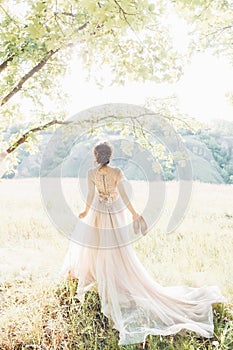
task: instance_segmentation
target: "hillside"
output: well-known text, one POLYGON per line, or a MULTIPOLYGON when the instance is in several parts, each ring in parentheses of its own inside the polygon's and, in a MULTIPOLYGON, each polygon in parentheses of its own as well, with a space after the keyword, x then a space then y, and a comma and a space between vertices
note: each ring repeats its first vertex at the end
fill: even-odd
POLYGON ((211 151, 204 142, 200 140, 197 136, 191 135, 184 136, 185 144, 187 149, 188 149, 193 168, 193 179, 202 181, 200 182, 217 183, 224 183, 224 180, 221 174, 221 169, 218 164, 215 160, 211 151))
MULTIPOLYGON (((221 120, 210 122, 205 129, 199 130, 197 134, 193 134, 188 130, 181 130, 181 134, 192 162, 193 172, 193 179, 209 183, 233 183, 233 122, 229 122, 221 120)), ((15 174, 6 175, 3 177, 13 177, 18 178, 37 177, 39 176, 41 160, 45 147, 52 134, 46 130, 42 137, 42 142, 38 153, 31 155, 23 149, 19 153, 20 163, 16 169, 15 174)), ((72 148, 72 152, 67 158, 64 164, 63 171, 63 176, 68 177, 77 177, 80 164, 85 160, 86 156, 91 150, 88 144, 88 136, 85 140, 82 140, 72 148)), ((142 179, 138 170, 131 164, 126 165, 122 159, 121 161, 114 162, 113 166, 121 166, 129 179, 142 179)), ((174 167, 170 169, 164 168, 165 179, 170 180, 175 179, 174 167)), ((57 159, 54 159, 54 167, 65 157, 64 152, 64 147, 62 147, 57 159)), ((120 156, 120 143, 114 151, 114 156, 120 156)), ((15 130, 9 132, 11 135, 15 130)), ((93 139, 94 136, 89 136, 93 139)))

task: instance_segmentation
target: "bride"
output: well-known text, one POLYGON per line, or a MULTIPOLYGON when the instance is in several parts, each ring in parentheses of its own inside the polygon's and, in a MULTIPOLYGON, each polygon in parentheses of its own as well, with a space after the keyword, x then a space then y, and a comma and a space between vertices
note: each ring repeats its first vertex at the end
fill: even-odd
POLYGON ((71 242, 63 264, 61 274, 66 279, 78 279, 77 295, 80 301, 84 300, 85 292, 94 287, 97 289, 101 302, 102 312, 113 321, 115 327, 119 332, 119 345, 124 345, 145 342, 147 335, 168 335, 176 333, 184 329, 193 331, 200 335, 208 338, 212 337, 214 329, 213 323, 212 304, 226 301, 217 286, 211 286, 196 288, 185 286, 175 286, 163 287, 154 281, 139 260, 130 244, 129 236, 127 230, 125 209, 129 210, 132 216, 133 227, 135 232, 146 233, 146 224, 143 218, 133 208, 123 184, 124 174, 120 169, 109 165, 112 154, 112 147, 106 141, 94 147, 94 154, 97 166, 88 171, 88 192, 85 210, 79 214, 80 222, 76 227, 77 237, 82 244, 71 242))

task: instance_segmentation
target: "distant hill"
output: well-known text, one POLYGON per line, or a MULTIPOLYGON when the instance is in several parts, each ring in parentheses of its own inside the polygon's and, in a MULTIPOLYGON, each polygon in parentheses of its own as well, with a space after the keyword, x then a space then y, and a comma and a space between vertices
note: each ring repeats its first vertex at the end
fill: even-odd
POLYGON ((221 175, 220 168, 218 164, 215 160, 211 151, 197 136, 191 135, 184 136, 184 138, 186 147, 189 151, 189 155, 192 163, 193 171, 193 180, 199 180, 203 182, 214 183, 224 183, 224 179, 221 175))
MULTIPOLYGON (((195 135, 189 130, 182 129, 180 133, 184 141, 192 163, 193 171, 193 179, 203 182, 214 183, 233 183, 233 122, 221 120, 215 120, 207 124, 205 128, 199 131, 195 135)), ((41 160, 45 145, 53 134, 47 131, 43 135, 43 142, 39 152, 33 155, 28 154, 24 149, 19 153, 20 163, 14 176, 17 178, 31 177, 35 177, 39 176, 41 160)), ((80 165, 85 159, 87 155, 92 150, 87 146, 88 142, 83 141, 78 143, 72 148, 72 152, 67 159, 62 176, 74 177, 78 176, 78 169, 80 165)), ((126 169, 126 174, 129 179, 140 179, 140 173, 131 164, 124 164, 123 160, 114 164, 126 169)), ((169 180, 175 178, 174 168, 169 169, 164 168, 165 178, 169 180)), ((58 158, 54 160, 55 163, 64 158, 64 148, 61 147, 61 153, 58 158)), ((118 149, 115 149, 115 157, 118 153, 118 149)), ((9 131, 14 133, 16 129, 9 131)))

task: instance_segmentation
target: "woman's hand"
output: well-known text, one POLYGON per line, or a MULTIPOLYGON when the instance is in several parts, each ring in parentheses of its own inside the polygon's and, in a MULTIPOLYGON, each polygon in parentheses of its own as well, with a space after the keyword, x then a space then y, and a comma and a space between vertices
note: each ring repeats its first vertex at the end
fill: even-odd
POLYGON ((88 213, 86 210, 85 211, 79 214, 79 218, 81 219, 85 217, 86 217, 86 216, 88 213))
POLYGON ((132 217, 133 221, 134 221, 140 218, 140 215, 136 212, 135 211, 132 215, 132 217))

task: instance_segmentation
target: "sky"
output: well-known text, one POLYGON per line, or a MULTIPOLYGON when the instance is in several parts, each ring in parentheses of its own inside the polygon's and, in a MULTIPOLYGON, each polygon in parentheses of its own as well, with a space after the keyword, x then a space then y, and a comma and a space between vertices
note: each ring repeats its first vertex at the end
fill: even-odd
MULTIPOLYGON (((85 73, 81 64, 76 58, 71 61, 70 68, 70 72, 63 81, 65 87, 71 98, 70 110, 69 111, 71 115, 90 107, 106 103, 126 103, 139 104, 143 105, 148 97, 167 97, 176 94, 178 98, 180 111, 191 116, 201 121, 208 121, 212 119, 219 119, 233 120, 233 108, 226 96, 226 94, 233 91, 233 68, 224 57, 218 58, 206 52, 194 55, 191 63, 184 68, 184 74, 177 84, 159 84, 148 82, 143 84, 135 83, 129 83, 124 86, 107 87, 100 89, 93 81, 89 82, 85 81, 85 73)), ((187 23, 172 11, 166 19, 171 30, 175 47, 180 53, 184 54, 187 50, 189 42, 187 23)), ((106 72, 106 79, 108 80, 108 72, 106 72)))
POLYGON ((97 105, 108 103, 121 103, 144 104, 147 98, 151 97, 162 98, 176 94, 178 97, 180 111, 202 121, 219 118, 233 121, 233 108, 226 96, 226 94, 233 91, 233 67, 229 64, 225 58, 218 58, 208 53, 200 53, 193 57, 191 64, 184 68, 184 74, 177 84, 157 84, 152 82, 140 83, 129 83, 124 86, 108 86, 101 88, 92 81, 85 81, 86 73, 84 72, 80 62, 76 59, 71 62, 70 72, 66 76, 63 82, 65 89, 70 94, 70 100, 69 113, 72 115, 84 109, 97 105))
POLYGON ((233 121, 233 105, 231 105, 226 95, 227 93, 232 92, 233 94, 233 67, 229 64, 225 58, 217 58, 207 53, 196 55, 193 59, 191 65, 185 69, 184 75, 175 88, 179 97, 181 110, 191 115, 195 116, 198 120, 219 118, 233 121))
MULTIPOLYGON (((178 98, 180 111, 191 116, 201 121, 207 121, 213 119, 219 118, 233 121, 233 108, 226 96, 226 94, 233 91, 233 68, 224 57, 217 58, 209 53, 198 53, 193 58, 190 64, 184 67, 184 74, 178 83, 174 84, 158 84, 151 82, 143 83, 128 83, 124 86, 106 86, 102 89, 93 81, 86 81, 87 72, 84 72, 81 62, 76 56, 70 63, 70 67, 69 71, 61 82, 65 90, 70 95, 70 102, 68 112, 70 116, 87 108, 107 103, 127 103, 144 105, 147 98, 151 97, 160 98, 167 97, 176 94, 178 98)), ((189 42, 187 23, 179 17, 171 10, 165 20, 166 20, 173 36, 173 41, 176 49, 181 53, 185 53, 187 49, 189 42)), ((26 9, 24 5, 20 9, 17 5, 17 14, 24 13, 26 9)), ((106 80, 109 80, 108 73, 106 70, 106 80)))

